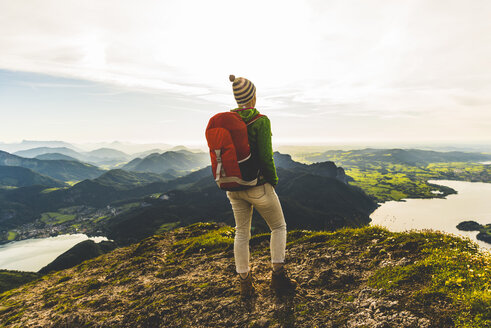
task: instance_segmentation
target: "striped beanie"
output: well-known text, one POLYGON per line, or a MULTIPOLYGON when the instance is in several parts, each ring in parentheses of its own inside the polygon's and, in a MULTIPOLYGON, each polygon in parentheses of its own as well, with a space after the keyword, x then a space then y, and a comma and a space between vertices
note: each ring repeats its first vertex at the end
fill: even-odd
POLYGON ((235 78, 235 75, 230 75, 229 78, 232 83, 233 81, 233 90, 236 101, 239 106, 245 105, 252 100, 256 92, 256 89, 253 83, 247 79, 242 77, 235 78))

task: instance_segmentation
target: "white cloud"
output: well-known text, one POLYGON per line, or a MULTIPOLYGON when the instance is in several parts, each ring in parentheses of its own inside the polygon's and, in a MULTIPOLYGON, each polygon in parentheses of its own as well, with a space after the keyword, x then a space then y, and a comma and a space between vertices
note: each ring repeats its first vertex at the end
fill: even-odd
POLYGON ((490 112, 491 68, 488 62, 491 57, 491 2, 486 0, 464 1, 441 0, 389 1, 380 0, 368 1, 321 0, 301 1, 278 0, 237 2, 224 0, 198 1, 169 0, 163 1, 76 1, 72 0, 10 1, 0 2, 0 68, 48 74, 113 84, 133 90, 181 95, 223 106, 233 103, 227 74, 249 77, 258 87, 259 104, 276 115, 295 117, 299 109, 313 115, 341 112, 353 116, 375 115, 381 118, 414 117, 448 114, 471 108, 477 123, 490 112))

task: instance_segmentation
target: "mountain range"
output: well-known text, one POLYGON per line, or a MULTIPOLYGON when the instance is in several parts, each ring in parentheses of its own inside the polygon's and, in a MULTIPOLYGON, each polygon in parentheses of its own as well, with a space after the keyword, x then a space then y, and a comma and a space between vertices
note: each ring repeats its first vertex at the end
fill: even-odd
POLYGON ((5 143, 0 142, 0 150, 12 153, 18 151, 22 150, 26 150, 34 148, 45 147, 49 147, 58 148, 63 147, 70 148, 76 150, 77 148, 72 144, 67 142, 61 141, 48 141, 26 140, 22 140, 21 142, 5 143))
MULTIPOLYGON (((81 242, 36 274, 0 270, 0 291, 21 286, 0 295, 0 327, 214 327, 218 326, 281 327, 486 327, 491 325, 489 291, 489 257, 468 241, 449 235, 431 231, 396 233, 377 227, 368 227, 369 215, 378 205, 363 190, 349 183, 354 180, 339 165, 361 164, 366 158, 366 165, 398 164, 427 165, 428 161, 487 161, 487 154, 447 153, 430 154, 427 160, 425 152, 399 149, 379 150, 365 149, 351 152, 334 152, 310 155, 311 165, 295 162, 290 155, 275 152, 274 157, 280 182, 275 189, 280 198, 288 227, 287 265, 289 272, 299 283, 297 293, 286 297, 275 296, 269 289, 270 269, 269 228, 255 212, 252 225, 251 253, 257 296, 252 302, 240 301, 233 261, 234 220, 229 201, 213 180, 208 154, 180 150, 148 155, 133 162, 130 168, 105 171, 81 162, 56 159, 27 159, 0 151, 0 184, 10 188, 0 188, 0 226, 3 233, 33 221, 47 225, 39 217, 44 213, 80 207, 88 211, 81 216, 88 234, 102 234, 115 241, 96 244, 91 241, 81 242), (98 169, 97 173, 71 186, 40 171, 61 176, 87 174, 87 167, 98 169), (97 210, 126 207, 128 209, 112 214, 85 215, 92 207, 97 210)), ((54 152, 37 155, 59 156, 54 152)))
POLYGON ((360 166, 360 163, 366 162, 372 165, 381 164, 404 164, 413 166, 426 165, 433 163, 466 162, 478 162, 491 160, 491 154, 479 153, 475 153, 457 151, 441 152, 416 149, 377 149, 367 148, 363 149, 346 151, 342 150, 332 150, 320 153, 312 154, 308 154, 304 157, 306 161, 315 162, 334 161, 340 165, 347 167, 354 165, 360 166))
MULTIPOLYGON (((77 150, 67 147, 40 147, 17 151, 12 155, 28 158, 32 158, 54 160, 73 160, 87 163, 99 166, 105 166, 112 168, 119 166, 133 160, 133 166, 137 166, 141 162, 141 170, 149 172, 160 173, 155 167, 158 165, 159 159, 151 159, 158 156, 170 157, 166 153, 176 152, 185 154, 188 153, 204 153, 202 151, 189 149, 183 146, 177 146, 165 151, 161 149, 154 149, 138 153, 131 155, 112 148, 101 148, 90 151, 83 151, 77 150), (151 154, 150 158, 146 159, 151 154)), ((170 159, 162 158, 160 161, 169 162, 170 159)), ((177 157, 174 161, 179 160, 177 157)))
MULTIPOLYGON (((180 226, 198 221, 217 220, 233 224, 233 216, 226 196, 214 183, 209 165, 209 155, 205 153, 194 153, 184 150, 156 153, 131 161, 122 168, 105 171, 93 166, 76 161, 27 159, 0 151, 0 164, 16 165, 18 169, 5 169, 0 183, 10 187, 0 189, 0 226, 5 237, 8 231, 28 223, 36 223, 44 213, 61 211, 79 206, 89 207, 91 213, 84 210, 80 217, 88 218, 82 225, 87 233, 99 234, 103 233, 112 239, 123 244, 134 242, 168 227, 180 226), (113 215, 90 214, 106 208, 113 208, 113 215), (21 181, 15 170, 21 172, 22 168, 31 170, 22 172, 28 179, 21 181), (66 186, 63 181, 82 180, 72 186, 66 186), (97 221, 102 215, 106 218, 97 221)), ((360 226, 368 223, 370 214, 376 207, 375 198, 352 184, 353 178, 345 174, 344 169, 331 161, 318 162, 309 165, 295 161, 289 155, 275 152, 274 157, 280 181, 276 189, 292 227, 330 230, 345 226, 360 226)), ((374 160, 419 162, 423 153, 416 151, 382 150, 368 150, 337 152, 336 163, 345 163, 350 166, 351 160, 373 153, 374 160)), ((258 231, 267 231, 265 223, 256 217, 252 227, 258 231)), ((482 160, 482 154, 464 154, 452 154, 447 160, 468 156, 482 160)), ((449 154, 433 154, 433 160, 439 160, 449 154)), ((78 213, 69 213, 77 217, 78 213)))
POLYGON ((182 172, 185 171, 190 171, 203 168, 204 166, 209 165, 210 158, 208 153, 195 153, 185 150, 181 150, 177 151, 168 151, 162 154, 156 153, 151 154, 143 158, 137 158, 133 160, 121 167, 123 169, 129 171, 154 173, 159 174, 164 173, 169 170, 174 170, 182 172))
POLYGON ((0 151, 0 165, 7 166, 17 166, 27 168, 44 175, 63 181, 69 181, 74 180, 78 181, 89 178, 95 178, 101 175, 105 171, 95 166, 77 161, 57 160, 43 160, 32 158, 25 158, 2 151, 0 151))
POLYGON ((46 153, 35 156, 34 158, 42 160, 62 160, 75 161, 79 161, 79 160, 73 157, 68 156, 60 153, 46 153))
MULTIPOLYGON (((148 206, 138 207, 102 222, 94 229, 101 232, 109 238, 123 244, 132 243, 153 234, 160 229, 168 225, 184 225, 199 221, 213 220, 227 223, 232 225, 234 221, 230 205, 225 193, 217 187, 211 175, 211 167, 192 173, 192 178, 188 176, 174 181, 172 186, 161 186, 160 197, 144 199, 148 206), (183 183, 185 179, 191 182, 187 184, 183 183)), ((369 223, 369 214, 378 206, 361 189, 349 185, 333 177, 329 177, 310 173, 305 169, 284 169, 279 166, 277 171, 280 181, 276 189, 282 204, 284 213, 289 227, 328 230, 332 230, 345 226, 361 226, 369 223)), ((268 231, 267 224, 255 214, 253 222, 253 230, 257 232, 268 231)))
MULTIPOLYGON (((7 166, 14 166, 28 168, 37 173, 62 181, 77 181, 95 178, 106 172, 96 165, 107 166, 126 162, 132 157, 114 149, 100 149, 84 153, 78 152, 66 147, 53 148, 49 147, 42 147, 22 151, 12 154, 0 151, 0 165, 7 166), (96 163, 97 165, 86 164, 88 162, 96 163)), ((141 158, 136 158, 122 167, 127 171, 162 174, 160 177, 154 176, 153 182, 167 180, 178 177, 208 165, 209 159, 206 153, 194 153, 184 149, 176 151, 169 151, 161 154, 153 153, 141 158)), ((46 182, 46 186, 55 186, 52 182, 46 182)), ((12 186, 27 186, 27 184, 16 185, 12 186)), ((40 184, 34 182, 31 184, 40 184)))
POLYGON ((10 143, 0 142, 0 150, 12 153, 38 148, 67 148, 77 152, 84 153, 96 149, 111 149, 129 154, 134 158, 139 157, 143 157, 151 153, 157 152, 160 153, 167 151, 171 151, 186 150, 194 152, 203 152, 199 149, 191 149, 182 145, 175 146, 164 143, 140 143, 122 142, 118 141, 110 142, 85 143, 81 144, 75 143, 70 143, 62 141, 38 141, 24 140, 21 142, 16 142, 10 143))
MULTIPOLYGON (((102 220, 91 229, 92 233, 97 234, 101 231, 110 238, 123 244, 141 239, 154 233, 164 225, 182 225, 202 220, 214 219, 230 223, 233 218, 229 204, 224 192, 217 187, 213 180, 210 166, 178 178, 168 173, 129 172, 121 169, 110 170, 94 179, 86 179, 71 187, 45 192, 43 186, 28 186, 0 192, 0 222, 4 228, 12 228, 19 224, 35 221, 43 213, 81 205, 96 208, 103 208, 114 203, 121 204, 139 202, 146 205, 124 212, 106 220, 102 220)), ((291 217, 290 224, 295 227, 305 226, 315 229, 335 229, 342 226, 359 226, 369 222, 369 215, 377 205, 360 189, 346 184, 344 172, 333 163, 306 165, 294 161, 287 155, 275 153, 281 183, 276 187, 280 198, 285 200, 284 212, 291 217)), ((195 165, 209 161, 208 154, 179 151, 170 152, 170 156, 160 156, 150 157, 172 164, 172 160, 177 159, 174 167, 183 167, 186 159, 195 165)), ((265 222, 257 221, 253 227, 259 231, 267 229, 265 222)))
POLYGON ((22 187, 34 185, 42 185, 48 187, 64 187, 67 185, 61 181, 38 173, 30 169, 18 166, 0 166, 0 186, 18 187, 22 187))
POLYGON ((26 158, 52 159, 63 159, 62 156, 66 156, 70 160, 74 159, 78 161, 89 163, 95 165, 114 165, 126 162, 130 160, 132 156, 117 150, 108 148, 102 148, 87 152, 76 151, 70 148, 64 147, 39 147, 15 152, 14 155, 20 156, 26 158), (47 154, 49 157, 45 158, 47 154), (57 154, 58 158, 55 158, 57 154))

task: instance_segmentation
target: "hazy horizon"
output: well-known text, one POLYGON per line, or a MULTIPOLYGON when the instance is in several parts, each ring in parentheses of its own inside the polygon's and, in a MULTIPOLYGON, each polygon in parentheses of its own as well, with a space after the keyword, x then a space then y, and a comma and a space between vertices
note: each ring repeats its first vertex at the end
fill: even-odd
MULTIPOLYGON (((369 148, 388 149, 398 148, 405 149, 417 149, 441 151, 459 151, 491 153, 491 144, 487 143, 469 142, 470 143, 461 142, 457 143, 445 142, 429 142, 425 143, 403 142, 363 142, 330 143, 285 143, 277 142, 273 144, 274 150, 286 153, 315 152, 331 150, 352 150, 369 148)), ((23 140, 16 142, 4 142, 0 139, 0 150, 6 151, 11 153, 19 151, 42 147, 68 147, 78 151, 90 151, 102 148, 109 148, 119 150, 129 154, 134 154, 150 150, 157 149, 164 151, 183 146, 189 149, 207 151, 208 149, 205 140, 198 143, 178 143, 174 144, 162 142, 155 142, 143 143, 115 140, 109 141, 87 142, 72 142, 64 140, 23 140)))

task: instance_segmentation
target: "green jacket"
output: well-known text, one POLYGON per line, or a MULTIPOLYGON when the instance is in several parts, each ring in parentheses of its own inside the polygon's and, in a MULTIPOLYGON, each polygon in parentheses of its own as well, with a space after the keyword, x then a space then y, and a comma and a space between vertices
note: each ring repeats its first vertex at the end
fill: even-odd
MULTIPOLYGON (((267 116, 263 116, 248 126, 248 136, 252 157, 256 159, 258 163, 261 177, 258 182, 258 185, 268 182, 274 186, 278 183, 278 179, 273 157, 271 125, 269 118, 267 116)), ((257 115, 260 114, 258 110, 254 108, 245 110, 237 111, 246 124, 257 115)), ((230 111, 235 111, 240 108, 237 108, 230 111)))

